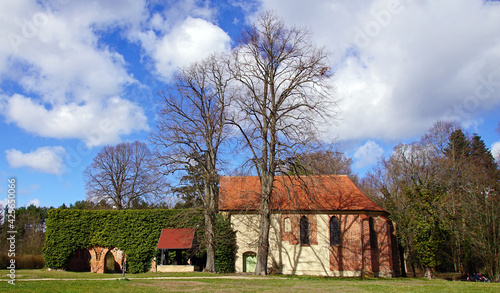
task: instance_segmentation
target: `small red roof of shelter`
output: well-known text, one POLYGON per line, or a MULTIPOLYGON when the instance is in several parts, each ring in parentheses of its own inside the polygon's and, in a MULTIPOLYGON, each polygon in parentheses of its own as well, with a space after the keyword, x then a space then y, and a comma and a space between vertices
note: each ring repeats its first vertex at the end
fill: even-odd
POLYGON ((188 249, 192 248, 195 230, 196 229, 190 228, 182 228, 178 229, 163 229, 160 236, 157 247, 159 249, 188 249))
MULTIPOLYGON (((323 175, 319 176, 276 176, 274 184, 273 195, 271 202, 271 210, 292 211, 300 210, 305 211, 369 211, 386 212, 369 198, 345 175, 323 175)), ((220 183, 219 204, 220 211, 241 211, 258 210, 260 205, 261 195, 261 185, 259 177, 255 176, 243 176, 239 177, 221 177, 220 183)))

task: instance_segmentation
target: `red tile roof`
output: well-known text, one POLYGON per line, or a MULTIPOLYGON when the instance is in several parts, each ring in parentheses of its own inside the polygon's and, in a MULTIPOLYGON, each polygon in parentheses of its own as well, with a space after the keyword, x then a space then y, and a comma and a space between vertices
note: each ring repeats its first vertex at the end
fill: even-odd
MULTIPOLYGON (((291 211, 297 210, 308 211, 373 211, 386 212, 371 200, 345 175, 324 175, 320 176, 275 176, 273 196, 271 203, 272 210, 291 211)), ((229 211, 258 210, 260 203, 261 186, 259 177, 255 176, 244 176, 242 177, 221 177, 220 183, 219 208, 222 211, 229 211)))
POLYGON ((190 249, 193 244, 195 229, 187 228, 183 228, 181 229, 163 229, 160 236, 157 247, 159 249, 190 249))

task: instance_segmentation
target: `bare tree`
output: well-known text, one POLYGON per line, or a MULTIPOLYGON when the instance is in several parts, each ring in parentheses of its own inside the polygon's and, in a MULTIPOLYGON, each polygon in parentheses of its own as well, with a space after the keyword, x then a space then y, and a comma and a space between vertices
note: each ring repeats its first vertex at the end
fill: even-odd
POLYGON ((433 148, 435 152, 435 157, 443 157, 445 154, 445 149, 447 148, 450 136, 454 131, 460 129, 460 126, 458 122, 454 122, 438 120, 433 125, 422 137, 421 140, 422 144, 426 145, 433 148))
POLYGON ((353 172, 351 167, 353 162, 352 158, 347 158, 344 152, 338 148, 334 148, 330 149, 322 149, 296 154, 295 157, 287 159, 285 163, 284 162, 285 173, 299 175, 347 175, 354 183, 358 184, 358 176, 353 172))
POLYGON ((313 46, 308 32, 303 29, 289 28, 272 12, 267 12, 260 15, 255 24, 248 27, 242 36, 242 44, 233 51, 233 58, 231 66, 232 74, 240 91, 231 108, 233 116, 231 121, 240 131, 243 143, 247 146, 251 154, 251 160, 260 179, 262 187, 260 209, 260 229, 258 243, 257 261, 255 275, 267 275, 267 264, 269 249, 270 207, 274 178, 279 164, 278 158, 292 157, 295 151, 314 139, 317 132, 316 124, 327 110, 327 101, 331 101, 330 90, 327 80, 330 75, 325 51, 313 46))
POLYGON ((84 178, 86 182, 86 188, 88 199, 96 204, 102 200, 112 203, 118 209, 126 209, 131 208, 133 204, 142 201, 149 202, 153 202, 160 196, 164 195, 167 185, 154 160, 152 153, 145 143, 136 141, 132 143, 121 143, 115 146, 105 146, 97 155, 84 172, 84 178))
POLYGON ((207 248, 207 261, 205 270, 215 273, 215 245, 214 234, 215 216, 218 211, 218 183, 219 149, 225 138, 225 109, 228 99, 227 95, 229 84, 229 79, 227 69, 227 64, 222 55, 213 55, 207 59, 180 70, 175 79, 175 85, 168 90, 160 93, 164 105, 159 113, 156 131, 151 135, 151 140, 156 146, 159 152, 159 157, 170 172, 197 170, 198 174, 193 174, 201 179, 202 184, 196 184, 197 192, 203 203, 206 230, 207 248))

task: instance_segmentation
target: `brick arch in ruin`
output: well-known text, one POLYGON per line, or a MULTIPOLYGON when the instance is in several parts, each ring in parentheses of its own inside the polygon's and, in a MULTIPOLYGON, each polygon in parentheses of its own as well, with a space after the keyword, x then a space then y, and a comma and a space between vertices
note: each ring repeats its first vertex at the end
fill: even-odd
POLYGON ((123 251, 117 248, 108 248, 96 246, 88 249, 91 257, 90 262, 90 271, 94 273, 104 273, 106 270, 106 257, 108 253, 111 253, 113 256, 115 264, 114 263, 115 270, 121 270, 123 261, 124 255, 123 251))

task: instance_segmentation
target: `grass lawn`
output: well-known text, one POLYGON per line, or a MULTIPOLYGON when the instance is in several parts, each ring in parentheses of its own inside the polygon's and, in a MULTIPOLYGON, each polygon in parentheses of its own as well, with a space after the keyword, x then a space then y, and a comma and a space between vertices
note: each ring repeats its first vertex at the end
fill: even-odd
MULTIPOLYGON (((500 283, 479 283, 451 281, 437 279, 431 281, 419 278, 396 278, 392 279, 372 278, 331 278, 300 276, 278 276, 258 277, 237 274, 225 275, 202 273, 161 273, 127 274, 127 280, 121 280, 121 274, 100 274, 69 272, 51 272, 44 270, 17 270, 16 275, 15 286, 0 280, 0 291, 50 293, 59 292, 195 292, 271 292, 275 293, 284 292, 412 292, 500 292, 500 283)), ((5 280, 9 279, 7 270, 0 270, 0 279, 5 280)))

